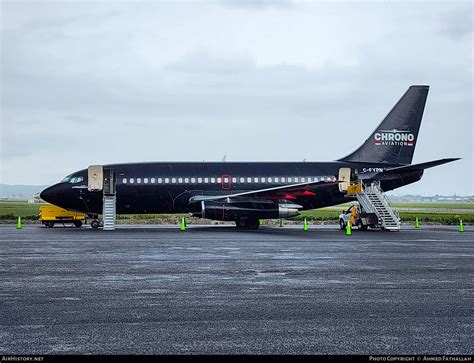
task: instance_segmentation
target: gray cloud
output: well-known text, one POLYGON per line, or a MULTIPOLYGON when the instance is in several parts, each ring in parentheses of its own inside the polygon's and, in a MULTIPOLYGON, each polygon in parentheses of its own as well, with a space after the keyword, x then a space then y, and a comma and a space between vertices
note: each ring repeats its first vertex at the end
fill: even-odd
POLYGON ((401 192, 473 194, 472 140, 472 31, 454 39, 443 31, 440 21, 446 13, 458 15, 456 5, 433 4, 429 9, 417 3, 390 4, 298 4, 289 11, 282 7, 272 7, 270 12, 245 12, 211 3, 197 4, 113 3, 106 7, 98 3, 48 3, 44 5, 3 3, 1 74, 3 87, 1 100, 2 136, 2 183, 50 183, 75 170, 97 163, 154 160, 219 160, 225 153, 230 160, 331 160, 348 154, 364 140, 410 84, 430 84, 431 88, 415 158, 418 162, 450 156, 462 156, 462 162, 428 171, 422 182, 406 188, 401 192), (104 139, 114 140, 112 147, 104 147, 104 139))
POLYGON ((471 38, 472 40, 473 25, 472 4, 467 4, 459 3, 455 9, 449 9, 444 13, 440 14, 439 20, 441 33, 455 40, 461 38, 471 38))
POLYGON ((249 9, 255 9, 260 10, 269 8, 274 7, 283 7, 288 8, 296 5, 296 1, 286 0, 223 0, 222 4, 238 8, 249 9))

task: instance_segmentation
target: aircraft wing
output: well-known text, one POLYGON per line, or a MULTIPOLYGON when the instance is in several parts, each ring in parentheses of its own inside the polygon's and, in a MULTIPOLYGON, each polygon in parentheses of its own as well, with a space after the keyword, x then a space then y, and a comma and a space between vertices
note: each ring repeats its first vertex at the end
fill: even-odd
POLYGON ((212 196, 206 195, 197 195, 190 198, 188 202, 192 203, 204 201, 215 201, 225 199, 243 198, 242 197, 263 199, 272 200, 290 200, 295 199, 300 196, 314 196, 317 189, 334 185, 338 182, 335 178, 329 181, 319 181, 299 183, 263 189, 230 194, 212 196))

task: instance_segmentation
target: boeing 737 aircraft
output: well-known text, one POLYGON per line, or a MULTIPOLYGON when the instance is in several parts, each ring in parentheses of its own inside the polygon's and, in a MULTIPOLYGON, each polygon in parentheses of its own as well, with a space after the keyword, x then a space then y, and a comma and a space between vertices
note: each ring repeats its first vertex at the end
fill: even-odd
MULTIPOLYGON (((191 213, 196 216, 216 220, 236 221, 237 226, 252 229, 258 228, 259 219, 287 218, 297 215, 299 211, 335 205, 354 200, 355 196, 347 194, 348 184, 358 182, 369 183, 377 181, 385 192, 420 180, 425 169, 453 161, 459 158, 442 159, 418 164, 411 164, 428 93, 430 86, 416 85, 410 87, 364 143, 356 150, 347 156, 333 162, 156 162, 115 164, 89 167, 69 175, 60 182, 44 190, 40 195, 43 200, 66 209, 83 212, 96 219, 102 211, 104 196, 109 193, 116 196, 116 212, 120 214, 169 213, 191 213)), ((98 227, 98 221, 94 220, 93 226, 98 227)))

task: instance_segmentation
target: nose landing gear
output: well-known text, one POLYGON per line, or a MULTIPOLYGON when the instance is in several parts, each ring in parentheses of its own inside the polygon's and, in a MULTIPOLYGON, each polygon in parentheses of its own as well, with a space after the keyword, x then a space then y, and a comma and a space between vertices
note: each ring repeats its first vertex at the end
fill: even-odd
POLYGON ((93 220, 92 220, 90 224, 93 229, 97 229, 100 225, 100 224, 99 220, 95 219, 93 220))

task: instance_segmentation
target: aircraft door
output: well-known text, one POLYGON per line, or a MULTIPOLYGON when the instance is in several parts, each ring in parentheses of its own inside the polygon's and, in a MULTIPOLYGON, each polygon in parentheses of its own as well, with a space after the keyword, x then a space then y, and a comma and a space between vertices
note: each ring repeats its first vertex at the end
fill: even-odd
POLYGON ((351 169, 349 168, 340 168, 339 171, 338 180, 342 182, 339 182, 339 191, 342 192, 347 192, 347 189, 350 184, 351 178, 351 169))
POLYGON ((221 183, 222 189, 226 190, 230 190, 232 187, 232 178, 231 176, 227 174, 223 174, 221 177, 221 183))
POLYGON ((110 195, 114 195, 116 192, 116 175, 115 170, 111 169, 105 169, 104 172, 104 176, 103 180, 104 180, 103 188, 104 194, 110 195))
POLYGON ((99 191, 103 190, 103 169, 102 165, 92 165, 88 167, 88 190, 91 191, 99 191))

